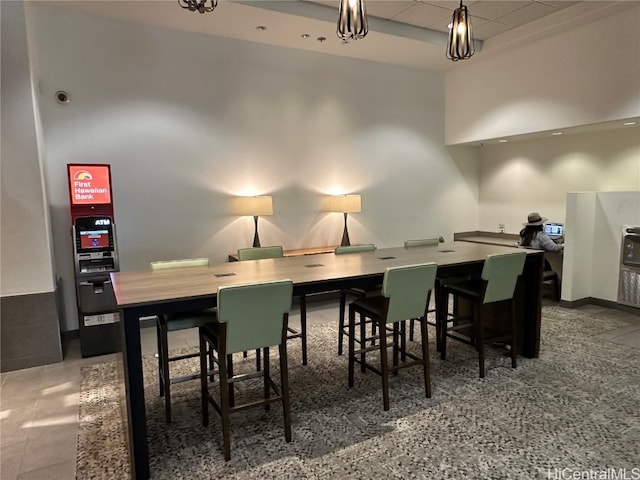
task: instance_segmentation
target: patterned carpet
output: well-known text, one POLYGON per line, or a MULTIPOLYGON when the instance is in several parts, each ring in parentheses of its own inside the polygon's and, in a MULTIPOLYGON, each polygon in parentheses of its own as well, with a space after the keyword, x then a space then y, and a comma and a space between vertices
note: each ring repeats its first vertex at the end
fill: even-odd
MULTIPOLYGON (((433 397, 426 400, 419 368, 405 369, 391 381, 391 410, 383 412, 380 379, 375 374, 356 371, 356 386, 347 389, 347 360, 336 355, 337 329, 332 323, 309 327, 309 366, 300 366, 299 342, 289 342, 290 381, 293 415, 293 442, 285 442, 280 408, 250 410, 232 417, 232 461, 223 462, 220 420, 212 409, 210 427, 201 427, 198 381, 173 388, 174 423, 165 425, 162 400, 158 396, 155 358, 144 358, 145 390, 152 479, 392 479, 537 479, 562 478, 559 472, 618 469, 640 468, 640 349, 607 344, 592 337, 628 324, 615 312, 596 316, 554 306, 543 307, 541 358, 533 360, 521 358, 517 369, 510 369, 510 360, 497 350, 488 349, 487 378, 478 379, 476 353, 465 345, 451 341, 447 361, 440 360, 431 337, 433 397)), ((120 412, 122 408, 117 364, 107 363, 83 368, 77 466, 77 479, 124 479, 130 475, 120 412)), ((254 366, 252 357, 244 361, 246 369, 254 366)), ((252 394, 251 389, 243 388, 238 397, 252 394)))

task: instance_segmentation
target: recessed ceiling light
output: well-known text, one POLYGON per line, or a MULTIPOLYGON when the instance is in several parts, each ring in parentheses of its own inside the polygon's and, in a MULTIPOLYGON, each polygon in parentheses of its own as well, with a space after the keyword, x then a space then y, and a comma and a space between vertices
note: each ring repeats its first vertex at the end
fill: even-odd
POLYGON ((627 126, 636 125, 637 122, 633 121, 629 121, 631 122, 625 122, 624 125, 627 126))
POLYGON ((563 132, 553 132, 552 135, 555 136, 563 135, 563 132))
POLYGON ((260 25, 255 27, 257 28, 256 29, 260 31, 264 31, 268 28, 266 26, 260 25))
POLYGON ((501 139, 497 141, 499 141, 499 143, 506 143, 509 141, 505 139, 501 139))
POLYGON ((306 39, 310 38, 310 34, 304 33, 306 34, 302 34, 301 37, 301 38, 306 39))

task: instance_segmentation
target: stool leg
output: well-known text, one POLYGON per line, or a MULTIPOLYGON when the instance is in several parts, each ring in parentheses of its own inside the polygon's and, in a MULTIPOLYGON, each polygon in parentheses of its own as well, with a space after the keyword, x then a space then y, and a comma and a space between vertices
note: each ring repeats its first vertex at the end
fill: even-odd
POLYGON ((473 314, 476 333, 476 340, 475 340, 477 351, 478 349, 479 364, 480 378, 485 378, 484 337, 484 331, 482 319, 482 315, 480 311, 481 307, 477 302, 473 302, 473 314))
POLYGON ((380 367, 382 380, 383 396, 383 407, 385 411, 389 410, 389 372, 388 367, 386 327, 380 321, 379 330, 381 332, 379 344, 380 348, 380 367))
POLYGON ((302 361, 302 365, 307 365, 307 338, 306 305, 306 299, 304 295, 300 297, 300 319, 301 327, 302 361))
POLYGON ((434 290, 434 304, 435 315, 436 345, 436 351, 440 352, 441 348, 441 331, 440 333, 441 326, 439 321, 441 313, 440 311, 442 307, 443 302, 442 298, 442 289, 440 281, 436 280, 434 290))
POLYGON ((162 372, 164 392, 165 408, 165 419, 168 424, 172 421, 171 401, 171 397, 170 393, 171 389, 171 385, 169 363, 168 331, 163 326, 161 334, 162 354, 161 358, 162 366, 162 372))
POLYGON ((208 416, 208 405, 207 360, 206 358, 208 350, 206 341, 201 334, 199 337, 200 362, 201 396, 202 422, 203 426, 207 426, 209 421, 208 416))
POLYGON ((366 348, 366 316, 362 313, 360 313, 360 351, 361 349, 360 360, 361 372, 366 372, 365 363, 365 353, 364 349, 366 348))
POLYGON ((441 359, 444 360, 446 359, 447 326, 448 322, 448 304, 449 296, 448 292, 444 290, 441 296, 442 300, 441 303, 442 309, 440 315, 440 319, 436 321, 439 325, 440 335, 440 349, 441 359))
MULTIPOLYGON (((233 365, 233 357, 231 353, 226 356, 226 366, 227 378, 232 378, 234 375, 233 370, 234 372, 233 365)), ((234 383, 228 383, 228 403, 231 408, 235 405, 234 383)))
POLYGON ((349 319, 348 342, 348 386, 353 388, 354 382, 354 371, 355 367, 354 363, 355 355, 355 311, 352 304, 349 308, 349 319))
MULTIPOLYGON (((265 347, 263 350, 263 360, 264 358, 263 367, 264 394, 265 400, 270 398, 271 389, 269 381, 270 377, 269 347, 265 347)), ((270 403, 265 403, 265 411, 270 410, 270 403)))
MULTIPOLYGON (((222 422, 223 438, 223 451, 225 460, 229 461, 231 457, 230 452, 230 406, 231 408, 229 393, 233 391, 233 384, 228 383, 229 375, 229 366, 227 365, 227 361, 232 355, 225 355, 226 345, 220 347, 219 355, 220 381, 221 418, 222 422)), ((219 341, 226 342, 226 331, 225 333, 225 339, 219 341)))
POLYGON ((286 442, 291 442, 292 438, 291 419, 291 414, 289 394, 288 371, 286 343, 286 337, 279 346, 281 391, 285 429, 285 438, 286 442))
POLYGON ((427 322, 426 316, 420 320, 421 338, 422 356, 423 372, 425 387, 425 392, 426 398, 430 398, 431 396, 430 364, 429 354, 428 339, 427 322))
POLYGON ((339 315, 339 336, 338 355, 343 355, 343 347, 344 325, 344 321, 346 305, 346 293, 343 291, 340 292, 339 315))
MULTIPOLYGON (((399 336, 399 322, 394 322, 392 330, 392 356, 393 366, 396 367, 398 366, 399 356, 399 348, 400 343, 399 336)), ((394 376, 398 374, 398 370, 394 368, 393 372, 394 376)), ((385 326, 384 326, 386 331, 386 324, 385 326)))
POLYGON ((517 325, 515 309, 515 303, 512 298, 510 301, 511 329, 512 329, 511 352, 511 360, 512 368, 517 368, 517 356, 518 344, 517 325))
MULTIPOLYGON (((407 344, 406 335, 406 321, 402 321, 400 324, 400 349, 401 357, 400 357, 402 362, 406 362, 406 348, 407 344)), ((411 319, 410 323, 415 320, 411 319)))
POLYGON ((162 335, 160 321, 158 318, 156 322, 157 346, 158 369, 159 387, 159 394, 161 397, 164 396, 164 386, 162 360, 164 356, 162 345, 161 336, 162 335))

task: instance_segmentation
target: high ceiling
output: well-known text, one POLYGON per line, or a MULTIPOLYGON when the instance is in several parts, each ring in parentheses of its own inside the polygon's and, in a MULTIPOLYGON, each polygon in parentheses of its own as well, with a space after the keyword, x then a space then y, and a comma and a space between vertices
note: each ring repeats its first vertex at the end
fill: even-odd
MULTIPOLYGON (((472 0, 464 2, 472 16, 472 22, 475 39, 484 40, 517 27, 534 21, 579 3, 579 1, 569 0, 472 0)), ((447 33, 453 10, 459 6, 459 0, 368 0, 366 6, 368 15, 374 17, 442 32, 447 33)), ((334 0, 305 0, 337 8, 338 2, 334 0)), ((593 5, 605 2, 588 2, 593 5)))
MULTIPOLYGON (((459 4, 459 0, 366 0, 369 23, 369 34, 363 39, 344 44, 335 34, 339 0, 219 0, 219 5, 213 12, 202 14, 180 8, 176 0, 137 0, 129 1, 97 0, 63 1, 47 0, 31 2, 38 6, 70 9, 94 15, 114 17, 130 22, 136 22, 287 47, 383 62, 391 64, 443 71, 465 62, 451 62, 445 59, 446 35, 452 12, 459 4)), ((571 0, 465 0, 472 18, 474 36, 478 41, 478 53, 469 61, 548 36, 637 4, 637 0, 576 1, 571 0)))

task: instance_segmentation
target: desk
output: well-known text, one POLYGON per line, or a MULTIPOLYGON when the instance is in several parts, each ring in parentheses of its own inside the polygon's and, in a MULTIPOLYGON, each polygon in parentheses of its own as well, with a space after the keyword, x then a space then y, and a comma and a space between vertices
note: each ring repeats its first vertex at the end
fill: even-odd
POLYGON ((521 237, 517 234, 513 234, 478 231, 471 231, 469 232, 462 232, 454 233, 454 241, 462 241, 478 243, 482 243, 507 246, 513 247, 518 245, 521 237))
MULTIPOLYGON (((514 247, 520 244, 520 236, 516 234, 501 233, 481 231, 470 231, 468 232, 462 232, 454 233, 454 241, 460 241, 498 245, 510 246, 514 247)), ((553 271, 558 274, 559 279, 562 280, 563 266, 563 256, 562 252, 545 252, 545 257, 548 261, 553 271)))
MULTIPOLYGON (((116 272, 110 274, 117 303, 121 311, 120 322, 123 339, 123 360, 129 447, 133 479, 146 479, 150 477, 146 417, 143 383, 139 317, 197 309, 215 306, 219 286, 290 278, 294 283, 294 295, 303 295, 357 286, 372 286, 381 282, 385 268, 425 262, 437 262, 440 275, 455 275, 480 272, 485 258, 489 254, 512 252, 511 248, 492 245, 463 242, 454 242, 425 247, 380 249, 375 251, 345 255, 323 254, 218 264, 212 266, 154 271, 116 272)), ((520 328, 521 353, 529 358, 539 355, 543 251, 532 250, 527 252, 525 267, 516 297, 516 305, 520 328)))

